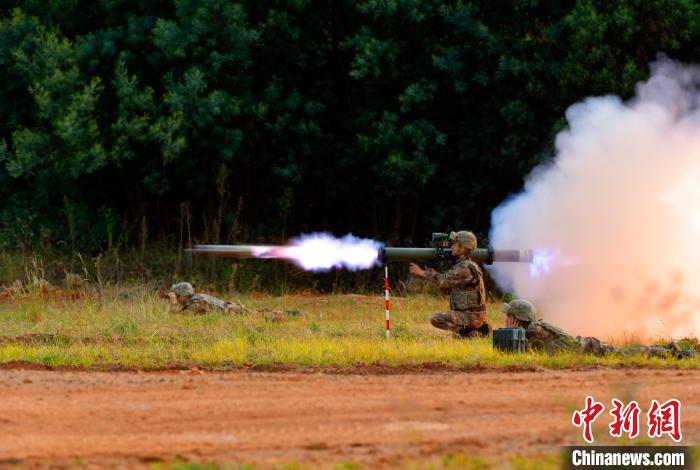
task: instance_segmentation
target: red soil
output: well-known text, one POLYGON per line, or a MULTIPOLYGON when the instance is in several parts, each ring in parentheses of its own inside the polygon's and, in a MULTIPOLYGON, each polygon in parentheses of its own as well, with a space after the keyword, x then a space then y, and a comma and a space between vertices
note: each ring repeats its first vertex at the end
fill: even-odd
MULTIPOLYGON (((201 463, 250 462, 262 466, 294 462, 328 467, 341 462, 357 462, 369 468, 393 468, 405 461, 426 462, 451 453, 466 453, 496 462, 515 456, 547 455, 558 452, 561 445, 582 444, 581 430, 571 425, 572 410, 583 407, 586 394, 605 404, 607 408, 594 427, 596 443, 613 443, 607 432, 611 397, 640 402, 642 432, 646 432, 646 413, 650 400, 681 399, 683 444, 696 444, 700 437, 700 396, 697 392, 700 371, 621 369, 616 370, 501 372, 454 372, 354 375, 293 373, 183 371, 147 372, 102 372, 7 369, 0 372, 0 467, 18 464, 29 467, 85 465, 138 467, 180 458, 201 463)), ((671 442, 667 436, 657 442, 671 442)))

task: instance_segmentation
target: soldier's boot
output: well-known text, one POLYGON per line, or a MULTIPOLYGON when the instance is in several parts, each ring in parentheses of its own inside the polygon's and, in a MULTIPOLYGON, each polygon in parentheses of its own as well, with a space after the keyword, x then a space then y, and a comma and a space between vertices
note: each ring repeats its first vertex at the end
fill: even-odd
POLYGON ((474 339, 483 337, 482 332, 478 330, 465 327, 461 327, 456 332, 459 337, 465 339, 474 339))
POLYGON ((485 324, 481 326, 478 330, 483 337, 487 337, 491 335, 492 331, 492 329, 489 323, 485 323, 485 324))
POLYGON ((664 347, 670 351, 672 356, 677 359, 687 358, 691 358, 695 357, 695 350, 681 350, 673 340, 668 345, 664 347))
POLYGON ((679 350, 676 355, 673 356, 679 359, 686 358, 694 358, 696 354, 695 350, 679 350))

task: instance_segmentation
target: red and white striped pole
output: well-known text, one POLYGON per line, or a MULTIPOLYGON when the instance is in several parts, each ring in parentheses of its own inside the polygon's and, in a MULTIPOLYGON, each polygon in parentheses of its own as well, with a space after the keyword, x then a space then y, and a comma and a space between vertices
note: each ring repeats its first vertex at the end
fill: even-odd
POLYGON ((390 318, 389 295, 389 287, 388 272, 388 268, 389 267, 385 266, 385 302, 386 324, 386 337, 389 338, 390 336, 390 318))

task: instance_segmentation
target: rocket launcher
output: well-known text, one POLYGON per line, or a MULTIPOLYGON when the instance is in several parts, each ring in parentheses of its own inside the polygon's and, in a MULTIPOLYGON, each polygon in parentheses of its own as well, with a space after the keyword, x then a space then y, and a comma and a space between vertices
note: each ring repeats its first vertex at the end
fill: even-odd
MULTIPOLYGON (((362 247, 364 264, 355 267, 360 269, 395 261, 403 262, 410 261, 448 260, 453 258, 447 239, 448 235, 443 233, 432 233, 432 247, 421 248, 407 247, 388 247, 378 242, 369 241, 374 244, 371 248, 362 247), (371 250, 369 263, 367 263, 367 250, 371 250)), ((297 245, 196 245, 186 251, 195 254, 231 258, 240 258, 285 259, 296 261, 305 256, 314 256, 318 250, 312 247, 301 248, 297 245)), ((478 263, 489 264, 496 262, 508 262, 529 263, 533 261, 533 250, 497 250, 489 247, 474 249, 471 254, 471 259, 478 263)), ((331 251, 335 249, 325 247, 319 248, 331 251)), ((342 265, 352 265, 348 262, 342 265)))
MULTIPOLYGON (((379 258, 382 263, 392 261, 425 261, 445 259, 446 260, 453 258, 448 239, 449 235, 445 233, 433 232, 431 238, 432 248, 381 247, 379 258)), ((472 250, 470 258, 477 263, 490 265, 494 262, 514 262, 529 263, 533 261, 533 250, 496 250, 490 246, 486 248, 479 248, 472 250)))
MULTIPOLYGON (((438 248, 416 248, 394 247, 381 247, 379 258, 380 262, 384 263, 392 261, 425 261, 443 259, 452 259, 453 257, 449 249, 445 250, 438 248)), ((533 254, 532 250, 497 250, 490 247, 486 248, 478 248, 472 251, 470 258, 475 262, 488 265, 498 262, 530 263, 533 259, 533 254)))

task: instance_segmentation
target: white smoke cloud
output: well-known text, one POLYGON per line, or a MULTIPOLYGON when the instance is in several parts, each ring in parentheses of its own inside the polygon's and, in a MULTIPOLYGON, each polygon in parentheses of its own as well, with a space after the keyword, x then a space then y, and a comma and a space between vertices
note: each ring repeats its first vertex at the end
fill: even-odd
POLYGON ((700 68, 679 64, 661 56, 652 66, 649 81, 638 84, 635 97, 626 102, 615 96, 589 98, 570 107, 565 114, 570 127, 556 137, 554 158, 551 162, 534 170, 527 178, 523 192, 506 201, 493 212, 491 242, 497 248, 530 248, 552 255, 550 270, 533 277, 527 266, 503 263, 490 269, 497 282, 504 289, 533 302, 546 320, 575 334, 620 339, 627 335, 650 338, 699 334, 700 323, 700 68))

